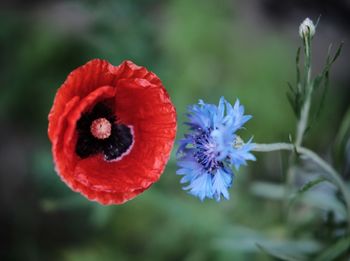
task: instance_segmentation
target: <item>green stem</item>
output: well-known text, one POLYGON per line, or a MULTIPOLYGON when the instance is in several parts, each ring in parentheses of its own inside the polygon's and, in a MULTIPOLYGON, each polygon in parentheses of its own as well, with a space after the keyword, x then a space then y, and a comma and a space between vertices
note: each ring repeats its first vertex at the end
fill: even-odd
POLYGON ((344 198, 347 210, 348 228, 350 231, 350 196, 349 191, 344 182, 336 170, 314 152, 304 147, 298 146, 293 145, 295 144, 285 143, 274 143, 270 144, 255 144, 255 147, 251 150, 258 152, 267 152, 285 150, 291 151, 296 150, 297 153, 302 155, 305 157, 310 159, 323 169, 328 175, 324 177, 337 186, 342 194, 344 198))
MULTIPOLYGON (((303 103, 301 108, 300 115, 299 119, 297 123, 295 141, 295 146, 300 147, 302 143, 304 135, 308 126, 309 118, 309 114, 311 106, 312 95, 313 89, 313 84, 311 80, 311 38, 309 33, 303 37, 304 45, 304 50, 305 62, 304 64, 305 72, 302 91, 303 103)), ((286 179, 287 188, 286 191, 286 199, 293 189, 293 185, 295 176, 295 170, 294 165, 296 156, 293 152, 289 158, 290 166, 288 169, 286 179)), ((298 84, 302 84, 299 81, 298 84)))
POLYGON ((305 53, 305 70, 306 72, 304 89, 305 93, 305 100, 300 113, 300 118, 298 122, 296 136, 296 146, 301 146, 302 142, 308 123, 309 114, 311 105, 311 99, 313 88, 313 84, 311 80, 311 38, 309 37, 305 37, 304 39, 305 53))

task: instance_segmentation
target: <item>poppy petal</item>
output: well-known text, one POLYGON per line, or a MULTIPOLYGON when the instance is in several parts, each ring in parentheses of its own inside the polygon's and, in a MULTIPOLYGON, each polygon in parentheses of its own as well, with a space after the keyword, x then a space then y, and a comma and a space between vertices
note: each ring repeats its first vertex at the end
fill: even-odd
POLYGON ((114 66, 103 60, 93 60, 73 71, 58 91, 52 108, 49 115, 49 123, 48 134, 53 146, 52 149, 57 172, 65 183, 74 190, 79 192, 91 200, 95 200, 103 204, 120 204, 136 196, 151 186, 161 175, 170 156, 176 133, 176 111, 165 89, 157 76, 143 67, 138 66, 129 61, 124 62, 118 66, 114 66), (121 140, 127 138, 122 136, 120 142, 115 138, 109 139, 119 146, 124 146, 125 151, 115 160, 109 160, 101 153, 93 150, 99 146, 88 148, 89 140, 80 137, 77 128, 77 122, 88 111, 98 110, 95 105, 106 100, 115 115, 108 119, 116 119, 116 123, 119 128, 130 128, 133 140, 131 145, 126 149, 127 144, 121 140), (95 153, 87 158, 81 158, 76 154, 77 142, 82 144, 84 153, 95 153))

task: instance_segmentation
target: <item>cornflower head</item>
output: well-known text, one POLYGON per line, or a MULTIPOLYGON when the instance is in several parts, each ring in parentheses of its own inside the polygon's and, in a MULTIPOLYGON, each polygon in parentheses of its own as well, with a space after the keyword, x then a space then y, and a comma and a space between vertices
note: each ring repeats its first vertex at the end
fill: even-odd
POLYGON ((232 165, 238 170, 241 165, 246 165, 246 160, 255 160, 254 154, 249 153, 254 146, 251 139, 246 143, 235 133, 252 117, 249 115, 244 115, 244 105, 243 107, 237 99, 233 106, 221 96, 218 106, 211 104, 207 104, 200 100, 198 104, 193 105, 189 107, 187 116, 189 121, 184 124, 189 125, 189 131, 179 142, 179 147, 177 152, 178 166, 177 174, 183 176, 180 183, 190 183, 182 188, 203 201, 206 197, 220 202, 222 196, 226 199, 230 199, 228 190, 232 185, 234 177, 232 165))

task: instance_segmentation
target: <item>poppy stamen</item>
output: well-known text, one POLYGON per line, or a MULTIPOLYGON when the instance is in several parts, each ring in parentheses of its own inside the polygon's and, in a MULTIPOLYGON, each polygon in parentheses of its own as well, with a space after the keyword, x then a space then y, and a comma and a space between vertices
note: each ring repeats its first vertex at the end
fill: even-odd
POLYGON ((105 118, 98 118, 91 123, 90 129, 91 133, 95 138, 100 139, 105 139, 109 138, 111 134, 112 126, 110 122, 105 118))

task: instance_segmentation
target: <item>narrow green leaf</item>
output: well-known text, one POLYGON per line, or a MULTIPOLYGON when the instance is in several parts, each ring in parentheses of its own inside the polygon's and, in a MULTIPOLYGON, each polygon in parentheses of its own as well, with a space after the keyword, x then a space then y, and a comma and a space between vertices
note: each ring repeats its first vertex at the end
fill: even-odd
POLYGON ((313 84, 314 90, 317 90, 321 84, 323 80, 324 76, 324 73, 323 72, 321 73, 315 77, 314 82, 313 80, 313 84))
MULTIPOLYGON (((343 44, 343 41, 339 46, 333 58, 331 58, 332 43, 329 46, 326 61, 325 67, 324 67, 322 72, 314 79, 313 83, 313 87, 315 91, 319 89, 323 82, 323 87, 321 95, 319 99, 318 105, 316 107, 315 112, 310 123, 308 127, 309 130, 319 116, 324 106, 325 101, 329 87, 330 77, 330 70, 332 65, 336 60, 339 56, 341 52, 343 44)), ((314 91, 314 95, 318 94, 314 91)))
POLYGON ((295 89, 294 91, 294 89, 290 82, 287 82, 287 84, 289 88, 289 89, 294 96, 297 92, 295 89))
POLYGON ((339 168, 342 164, 345 158, 345 149, 347 142, 350 138, 350 107, 349 107, 342 121, 338 132, 336 136, 334 147, 334 154, 335 162, 339 168))
POLYGON ((320 183, 324 181, 328 181, 325 178, 321 177, 310 181, 306 183, 301 187, 298 190, 295 194, 291 196, 288 206, 289 205, 290 208, 293 204, 294 206, 295 201, 299 198, 306 192, 320 183))
POLYGON ((296 107, 295 100, 292 94, 288 92, 286 94, 288 102, 289 102, 296 117, 298 117, 297 109, 296 107))
POLYGON ((321 112, 323 107, 324 107, 324 103, 326 98, 326 95, 328 91, 329 85, 329 72, 328 70, 325 74, 324 79, 324 87, 321 96, 321 100, 315 115, 316 118, 318 118, 321 112))
POLYGON ((327 56, 326 63, 327 66, 331 64, 330 62, 331 58, 330 60, 332 47, 333 46, 332 43, 331 43, 328 48, 327 56))
POLYGON ((288 101, 289 102, 296 117, 298 119, 300 114, 298 113, 300 112, 299 103, 296 97, 299 95, 294 95, 291 93, 286 93, 286 94, 288 101))
POLYGON ((333 64, 339 56, 342 50, 342 48, 344 44, 344 42, 341 42, 336 52, 336 53, 333 58, 331 62, 331 64, 333 64))
POLYGON ((298 261, 306 260, 306 257, 298 255, 297 256, 293 256, 279 252, 279 251, 268 249, 260 244, 256 243, 257 247, 263 252, 268 255, 272 257, 277 258, 281 260, 290 261, 298 261))
POLYGON ((290 92, 286 92, 287 98, 291 106, 293 111, 295 114, 298 119, 299 117, 302 104, 300 89, 299 91, 298 88, 294 88, 291 84, 292 83, 287 82, 290 92))
POLYGON ((315 27, 316 29, 320 21, 322 15, 321 14, 318 16, 318 20, 317 18, 315 25, 315 27))
POLYGON ((314 260, 319 261, 323 261, 334 260, 344 253, 345 251, 349 250, 350 246, 350 238, 348 237, 347 237, 337 241, 337 242, 328 248, 327 248, 314 260))
POLYGON ((330 62, 331 60, 331 54, 332 44, 330 44, 328 48, 327 56, 325 66, 320 74, 316 76, 313 82, 313 86, 316 91, 321 84, 325 76, 325 75, 329 70, 332 63, 330 62))
POLYGON ((325 178, 321 177, 322 178, 318 178, 314 180, 312 180, 303 185, 300 189, 299 187, 298 193, 300 194, 304 193, 315 186, 324 181, 328 181, 325 178))
POLYGON ((299 65, 300 57, 301 47, 299 46, 297 50, 296 59, 296 64, 299 65))
POLYGON ((323 70, 322 74, 324 74, 328 71, 329 71, 333 63, 336 61, 340 54, 344 43, 345 42, 341 42, 341 43, 338 47, 336 52, 333 58, 331 60, 331 54, 332 44, 329 45, 327 57, 326 61, 326 65, 323 70))
POLYGON ((296 71, 297 75, 296 84, 297 88, 300 88, 301 83, 300 80, 301 76, 300 78, 300 66, 299 68, 300 57, 301 47, 298 47, 296 57, 296 71))

